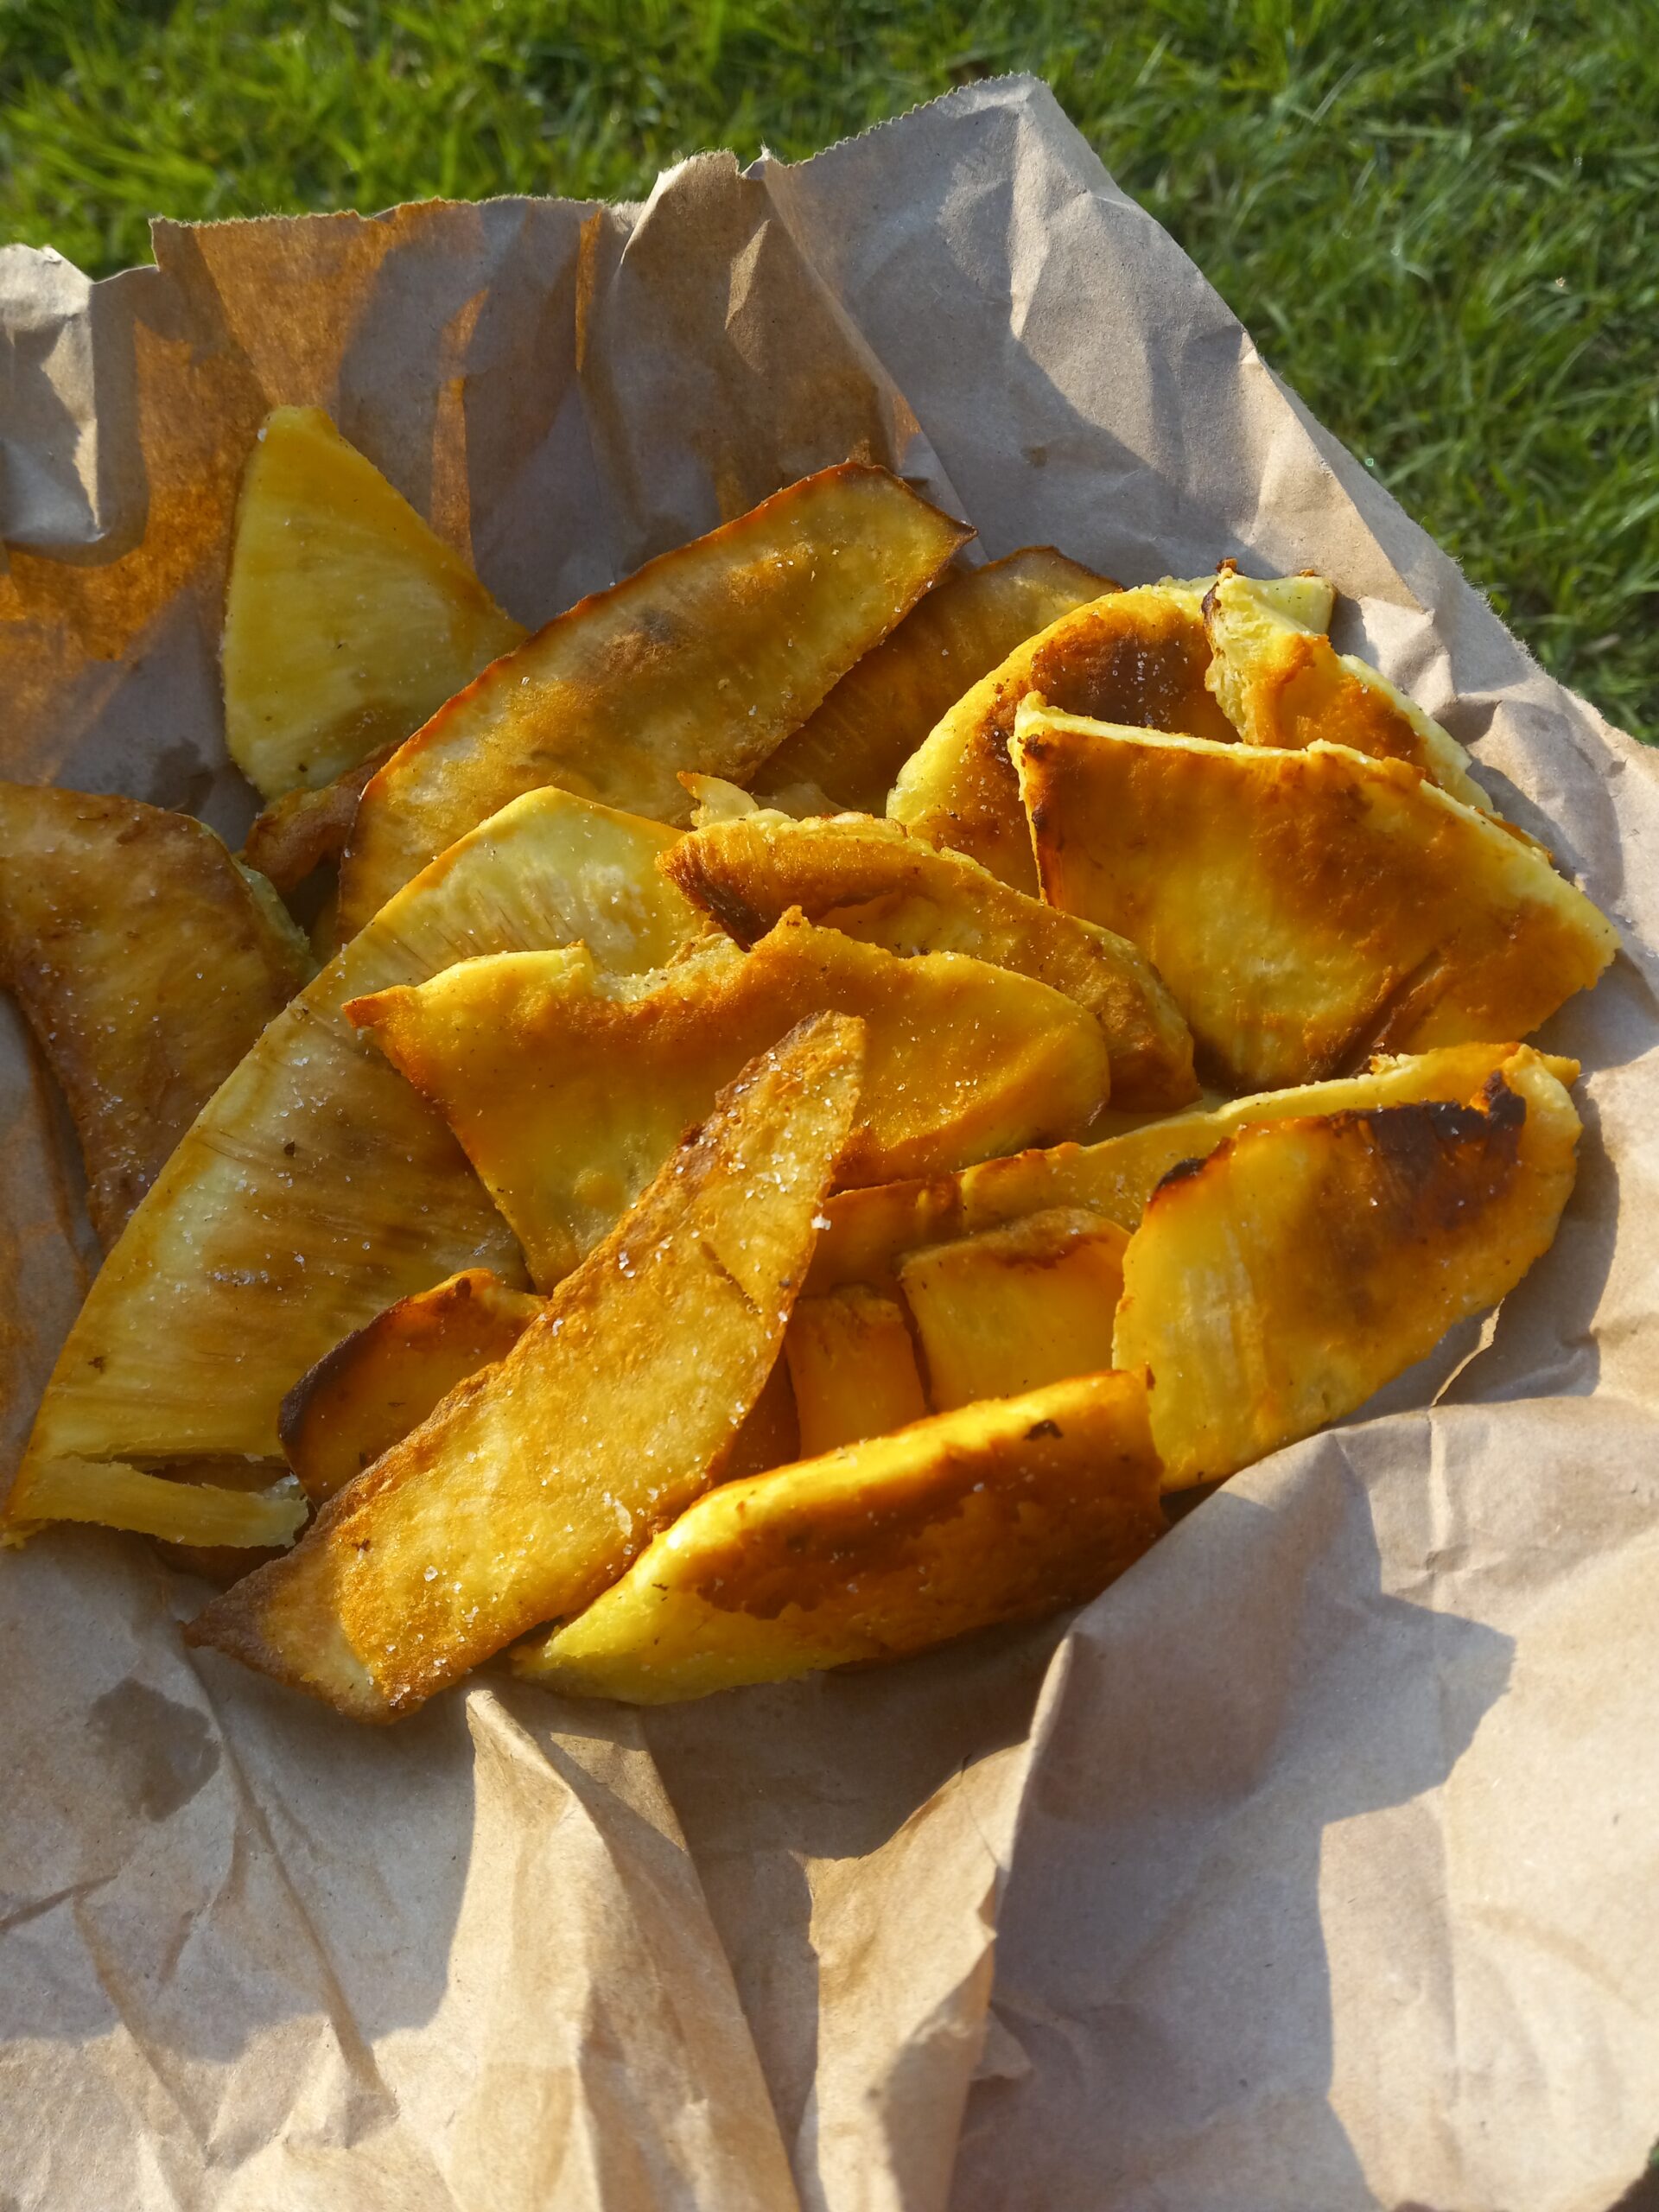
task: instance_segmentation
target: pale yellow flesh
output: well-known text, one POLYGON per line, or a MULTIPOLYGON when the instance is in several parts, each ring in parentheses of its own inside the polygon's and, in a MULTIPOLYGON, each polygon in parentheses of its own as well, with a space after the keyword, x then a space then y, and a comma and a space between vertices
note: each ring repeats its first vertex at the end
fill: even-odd
POLYGON ((518 646, 526 633, 495 604, 467 565, 317 408, 279 408, 269 418, 248 463, 236 519, 222 647, 227 742, 232 756, 268 800, 296 788, 321 786, 389 743, 405 738, 491 661, 518 646))
POLYGON ((42 1523, 61 1521, 99 1524, 187 1546, 255 1548, 290 1544, 306 1520, 308 1506, 302 1491, 293 1483, 264 1491, 239 1490, 210 1484, 168 1479, 124 1464, 60 1459, 39 1470, 31 1493, 32 1522, 0 1529, 0 1541, 16 1547, 42 1523))
POLYGON ((798 1414, 799 1457, 808 1458, 906 1426, 929 1412, 905 1313, 899 1301, 858 1285, 851 1285, 822 1297, 801 1299, 795 1306, 785 1338, 785 1351, 798 1414))
POLYGON ((626 1576, 569 1624, 514 1652, 514 1671, 564 1691, 644 1702, 668 1702, 853 1662, 895 1657, 1000 1622, 1032 1618, 1092 1598, 1151 1546, 1163 1529, 1143 1391, 1136 1378, 1107 1373, 1077 1378, 1014 1399, 962 1408, 829 1455, 710 1491, 651 1545, 626 1576))

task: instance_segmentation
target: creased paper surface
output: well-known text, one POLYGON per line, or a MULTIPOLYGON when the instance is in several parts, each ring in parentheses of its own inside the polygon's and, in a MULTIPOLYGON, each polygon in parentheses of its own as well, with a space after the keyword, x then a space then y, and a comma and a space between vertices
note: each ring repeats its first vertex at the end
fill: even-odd
MULTIPOLYGON (((705 156, 668 173, 643 208, 520 201, 156 231, 157 266, 92 286, 54 256, 0 252, 0 772, 187 806, 236 836, 253 805, 223 752, 215 657, 232 499, 257 424, 273 404, 320 404, 530 623, 811 468, 857 454, 884 461, 978 527, 984 556, 1046 541, 1128 582, 1214 565, 1323 569, 1347 597, 1338 629, 1473 747, 1478 773, 1620 923, 1626 957, 1541 1039, 1586 1061, 1583 1167, 1558 1243, 1486 1329, 1461 1332, 1356 1424, 1240 1475, 1072 1625, 990 1637, 888 1670, 747 1692, 643 1717, 488 1680, 388 1732, 360 1731, 177 1639, 200 1592, 130 1540, 59 1530, 0 1562, 0 2202, 60 2212, 686 2207, 839 2212, 1289 2212, 1413 2204, 1477 2212, 1605 2212, 1659 2134, 1659 775, 1651 759, 1542 675, 1450 563, 1280 385, 1192 264, 1105 174, 1040 85, 979 85, 796 168, 705 156)), ((0 1323, 6 1447, 14 1453, 92 1264, 67 1123, 10 1008, 0 1009, 0 1323)))

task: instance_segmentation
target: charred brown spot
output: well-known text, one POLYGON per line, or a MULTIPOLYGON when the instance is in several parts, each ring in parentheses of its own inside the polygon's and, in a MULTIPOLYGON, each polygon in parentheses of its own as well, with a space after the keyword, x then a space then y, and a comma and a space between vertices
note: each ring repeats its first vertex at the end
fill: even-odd
POLYGON ((1063 1433, 1058 1423, 1051 1419, 1045 1419, 1033 1425, 1026 1433, 1027 1440, 1031 1441, 1045 1438, 1059 1438, 1063 1433))
POLYGON ((1166 1188, 1200 1174, 1210 1163, 1213 1154, 1205 1154, 1180 1160, 1166 1172, 1154 1187, 1152 1197, 1155 1198, 1166 1188))

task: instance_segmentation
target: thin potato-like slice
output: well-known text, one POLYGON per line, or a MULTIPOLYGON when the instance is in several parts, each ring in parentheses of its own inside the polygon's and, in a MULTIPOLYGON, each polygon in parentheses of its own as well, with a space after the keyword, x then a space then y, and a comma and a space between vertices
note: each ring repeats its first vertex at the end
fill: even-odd
POLYGON ((564 1691, 653 1704, 849 1663, 898 1657, 995 1624, 1034 1618, 1093 1598, 1152 1546, 1164 1529, 1144 1392, 1137 1378, 1106 1373, 1066 1381, 1014 1399, 964 1408, 815 1459, 707 1492, 582 1615, 513 1654, 514 1671, 564 1691))
POLYGON ((363 795, 340 878, 341 931, 355 929, 433 855, 523 791, 555 783, 634 813, 683 826, 691 808, 677 772, 711 773, 741 784, 820 703, 830 687, 906 614, 970 534, 879 467, 849 464, 815 474, 554 620, 434 716, 374 778, 363 795))
POLYGON ((67 1096, 86 1163, 89 1214, 101 1242, 108 1249, 197 1113, 311 971, 306 947, 271 894, 239 868, 219 837, 197 820, 128 799, 0 782, 0 985, 14 993, 67 1096))
POLYGON ((805 1023, 748 1066, 670 1160, 633 1211, 561 1288, 504 1360, 448 1395, 429 1418, 326 1506, 302 1543, 213 1603, 186 1633, 362 1719, 385 1720, 408 1711, 537 1624, 576 1612, 623 1572, 652 1535, 696 1497, 767 1381, 816 1232, 812 1223, 856 1109, 862 1040, 857 1022, 830 1015, 805 1023))
POLYGON ((28 1526, 6 1526, 0 1540, 16 1547, 41 1522, 67 1520, 115 1528, 194 1548, 253 1550, 290 1543, 307 1517, 305 1496, 291 1480, 259 1491, 168 1478, 124 1464, 60 1459, 44 1465, 36 1478, 30 1505, 35 1519, 28 1526))
POLYGON ((938 1412, 989 1398, 1012 1396, 1072 1376, 1111 1367, 1114 1319, 1122 1286, 1127 1231, 1103 1216, 1084 1209, 1052 1207, 1006 1226, 914 1251, 898 1262, 897 1274, 925 1356, 929 1401, 938 1412))
POLYGON ((1226 741, 1236 735, 1205 685, 1211 654, 1201 610, 1210 579, 1149 585, 1103 597, 1067 614, 1016 649, 950 709, 900 770, 885 811, 933 843, 964 851, 1014 888, 1034 894, 1039 884, 1008 745, 1018 707, 1033 690, 1068 711, 1226 741))
POLYGON ((232 756, 268 800, 299 786, 321 787, 388 744, 400 742, 491 661, 520 644, 524 630, 499 609, 468 567, 318 409, 284 407, 270 416, 249 462, 238 505, 228 583, 222 652, 227 742, 232 756))
POLYGON ((662 869, 695 904, 709 913, 741 944, 753 944, 793 906, 816 921, 899 954, 957 951, 1037 979, 1088 1008, 1098 1019, 1109 1051, 1113 1106, 1133 1110, 1169 1110, 1197 1097, 1190 1032, 1154 971, 1135 944, 1014 890, 963 854, 932 846, 894 823, 855 815, 801 822, 764 811, 700 828, 663 855, 662 869))
POLYGON ((784 1347, 798 1410, 800 1457, 811 1457, 902 1427, 925 1416, 928 1410, 905 1311, 899 1302, 859 1285, 850 1285, 825 1296, 798 1300, 792 1313, 784 1347))
POLYGON ((1127 1250, 1116 1339, 1117 1362, 1148 1378, 1153 1428, 1170 1489, 1219 1478, 1351 1412, 1422 1356, 1456 1322, 1501 1300, 1551 1243, 1573 1183, 1580 1120, 1563 1087, 1536 1057, 1495 1074, 1474 1104, 1429 1102, 1279 1122, 1249 1131, 1159 1186, 1127 1250))
POLYGON ((652 863, 664 833, 556 791, 530 795, 444 855, 275 1020, 190 1128, 98 1276, 56 1366, 7 1509, 14 1524, 42 1518, 32 1498, 42 1468, 57 1458, 176 1462, 228 1454, 279 1460, 278 1413, 284 1394, 338 1342, 396 1300, 463 1268, 481 1266, 522 1281, 519 1250, 442 1122, 340 1015, 342 1001, 391 985, 420 980, 472 954, 582 941, 611 963, 659 963, 692 918, 652 863))
POLYGON ((1592 984, 1618 949, 1616 931, 1584 894, 1556 874, 1541 853, 1405 766, 1319 742, 1297 752, 1207 742, 1094 723, 1024 705, 1014 742, 1046 899, 1133 938, 1150 957, 1192 1026, 1203 1074, 1233 1090, 1257 1090, 1338 1074, 1376 1050, 1404 1052, 1532 1032, 1575 992, 1592 984))
POLYGON ((421 987, 393 989, 351 1003, 348 1018, 371 1031, 392 1062, 443 1114, 522 1243, 535 1281, 550 1289, 615 1224, 715 1093, 767 1041, 809 1014, 828 1007, 862 1017, 869 1029, 861 1117, 836 1171, 840 1183, 880 1182, 903 1172, 936 1172, 1085 1127, 1107 1095, 1109 1069, 1098 1025, 1073 1001, 1040 984, 954 953, 904 959, 790 914, 748 954, 716 937, 650 977, 603 976, 583 950, 467 962, 421 987))
POLYGON ((764 795, 814 785, 830 797, 829 811, 849 810, 879 815, 902 764, 962 696, 1026 640, 1077 607, 1117 588, 1112 582, 1048 547, 1027 547, 987 566, 950 573, 923 599, 893 633, 849 671, 808 721, 780 746, 756 776, 755 789, 764 795))

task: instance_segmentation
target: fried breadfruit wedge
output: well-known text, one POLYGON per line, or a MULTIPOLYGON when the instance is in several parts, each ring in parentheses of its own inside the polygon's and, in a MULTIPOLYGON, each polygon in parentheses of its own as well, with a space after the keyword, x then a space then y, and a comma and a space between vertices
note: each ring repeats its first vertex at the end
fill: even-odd
POLYGON ((709 1491, 649 1548, 624 1577, 579 1616, 513 1653, 513 1671, 560 1690, 646 1703, 673 1701, 849 1663, 896 1658, 994 1624, 1039 1617, 1095 1597, 1155 1542, 1165 1527, 1144 1391, 1137 1378, 1108 1372, 1070 1380, 1014 1399, 963 1408, 814 1459, 709 1491))
POLYGON ((1153 1195, 1126 1252, 1115 1347, 1117 1362, 1148 1380, 1154 1434, 1171 1489, 1216 1479, 1357 1409, 1382 1385, 1430 1351, 1449 1326, 1503 1299, 1550 1244, 1573 1184, 1580 1120, 1564 1088, 1537 1058, 1510 1062, 1470 1104, 1428 1102, 1281 1122, 1243 1132, 1192 1168, 1172 1173, 1153 1195))
POLYGON ((469 955, 582 941, 609 963, 658 965, 696 921, 653 863, 664 832, 554 791, 529 796, 444 855, 271 1023, 188 1132, 96 1279, 56 1366, 6 1510, 12 1538, 46 1516, 37 1507, 43 1470, 58 1459, 177 1463, 227 1455, 281 1462, 277 1416, 284 1395, 326 1352, 393 1301, 460 1269, 480 1266, 522 1282, 519 1249, 442 1122, 340 1014, 346 998, 426 977, 469 955))
POLYGON ((740 944, 751 946, 793 907, 810 919, 904 956, 938 950, 963 953, 1045 982, 1095 1014, 1106 1039, 1110 1061, 1112 1106, 1130 1110, 1169 1111, 1197 1097, 1190 1031, 1155 972, 1135 944, 1011 888, 968 856, 912 835, 896 823, 855 815, 804 821, 760 811, 693 831, 664 853, 659 865, 691 901, 710 915, 740 944))
POLYGON ((1068 613, 1014 651, 950 709, 899 771, 886 810, 887 816, 935 843, 965 852, 1015 889, 1035 894, 1039 886, 1008 745, 1018 707, 1033 690, 1067 711, 1228 741, 1236 735, 1205 684, 1211 656, 1201 610, 1211 579, 1171 581, 1106 595, 1068 613))
POLYGON ((1205 621, 1213 655, 1205 683, 1247 743, 1298 750, 1316 741, 1341 744, 1370 757, 1402 760, 1467 805, 1492 813, 1491 800, 1469 773, 1469 757, 1461 746, 1378 671, 1353 656, 1338 655, 1326 635, 1332 594, 1323 583, 1324 608, 1286 603, 1281 580, 1262 582, 1241 576, 1227 563, 1205 601, 1205 621))
POLYGON ((1091 1145, 1069 1143, 986 1161, 950 1175, 843 1192, 829 1201, 827 1227, 815 1252, 809 1291, 816 1296, 852 1282, 896 1291, 903 1254, 1002 1226, 1052 1208, 1080 1208, 1132 1231, 1160 1181, 1182 1163, 1206 1158, 1225 1141, 1252 1127, 1300 1117, 1365 1111, 1418 1101, 1471 1102, 1497 1071, 1541 1065, 1563 1084, 1577 1079, 1578 1063, 1506 1043, 1446 1048, 1415 1056, 1380 1058, 1362 1075, 1254 1096, 1163 1120, 1091 1145))
POLYGON ((799 1456, 810 1457, 906 1426, 929 1412, 906 1313, 899 1300, 860 1285, 849 1285, 823 1296, 798 1300, 785 1337, 785 1350, 798 1414, 799 1456))
POLYGON ((267 800, 299 787, 322 786, 390 743, 399 743, 491 661, 520 644, 524 630, 499 609, 468 567, 319 409, 284 407, 269 416, 246 468, 236 518, 222 645, 226 737, 231 755, 267 800))
POLYGON ((748 1065, 670 1159, 631 1214, 548 1303, 504 1360, 448 1395, 428 1420, 334 1498, 293 1552, 246 1578, 207 1609, 186 1633, 362 1719, 386 1720, 408 1711, 539 1623, 576 1613, 623 1573, 656 1531, 697 1497, 766 1383, 816 1232, 813 1223, 857 1108, 862 1035, 855 1020, 825 1015, 804 1024, 748 1065))
POLYGON ((600 974, 585 950, 467 962, 422 986, 395 988, 351 1002, 347 1018, 372 1033, 391 1062, 444 1116, 522 1244, 537 1285, 549 1290, 613 1227, 721 1088, 768 1040, 810 1014, 828 1008, 861 1016, 869 1027, 861 1116, 836 1171, 839 1183, 880 1182, 906 1172, 935 1172, 1085 1128, 1108 1094, 1109 1071, 1099 1027, 1076 1002, 1033 981, 955 953, 906 959, 789 914, 748 954, 715 936, 659 974, 632 978, 600 974))
POLYGON ((950 708, 1020 644, 1075 608, 1116 588, 1114 583, 1047 546, 1025 548, 984 567, 952 572, 923 599, 887 639, 852 667, 810 718, 777 749, 756 776, 753 788, 763 796, 814 785, 830 799, 829 810, 881 813, 899 769, 950 708))
POLYGON ((906 615, 972 532, 932 508, 882 468, 849 463, 815 474, 556 619, 431 718, 370 782, 361 799, 340 876, 341 934, 355 930, 420 867, 480 820, 528 789, 555 784, 632 812, 683 826, 691 808, 677 772, 695 771, 742 783, 817 707, 837 680, 906 615))
MULTIPOLYGON (((263 1489, 243 1489, 206 1481, 172 1479, 124 1464, 60 1458, 35 1471, 30 1509, 36 1522, 65 1521, 115 1527, 207 1555, 284 1547, 291 1543, 307 1517, 308 1503, 297 1484, 278 1477, 263 1489)), ((180 1563, 194 1567, 209 1562, 193 1557, 180 1563)), ((10 1540, 10 1532, 0 1529, 0 1540, 10 1540)))
POLYGON ((1153 962, 1191 1025, 1204 1077, 1230 1090, 1265 1089, 1338 1074, 1376 1051, 1403 1052, 1532 1032, 1575 992, 1592 985, 1618 949, 1613 925, 1540 852, 1406 766, 1320 742, 1299 751, 1220 745, 1090 722, 1027 703, 1013 742, 1046 899, 1134 939, 1153 962))
POLYGON ((107 1250, 198 1111, 311 972, 307 948, 267 887, 249 880, 215 834, 194 819, 128 799, 0 782, 0 986, 12 991, 66 1095, 86 1164, 89 1215, 107 1250))

